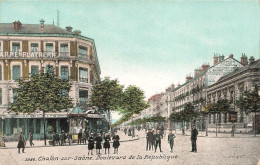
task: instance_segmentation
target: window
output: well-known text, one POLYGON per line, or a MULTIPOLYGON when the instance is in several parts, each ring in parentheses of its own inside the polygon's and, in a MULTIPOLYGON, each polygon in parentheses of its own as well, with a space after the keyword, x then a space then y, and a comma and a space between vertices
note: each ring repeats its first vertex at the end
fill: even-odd
POLYGON ((87 56, 87 47, 81 46, 79 46, 78 49, 78 55, 81 56, 87 56))
POLYGON ((36 54, 38 54, 39 50, 39 44, 37 43, 32 43, 30 44, 31 48, 31 53, 36 54))
POLYGON ((45 73, 49 73, 54 74, 54 66, 50 65, 46 65, 45 69, 45 73))
POLYGON ((54 52, 53 49, 54 49, 53 44, 54 43, 46 43, 46 52, 54 52))
POLYGON ((2 105, 2 88, 0 88, 0 105, 2 105))
POLYGON ((20 43, 18 42, 12 42, 12 51, 15 52, 19 52, 20 50, 20 43))
POLYGON ((17 101, 18 93, 13 91, 13 103, 16 103, 17 101))
POLYGON ((79 90, 79 96, 80 102, 86 102, 88 97, 88 90, 79 90))
POLYGON ((20 65, 15 65, 13 66, 12 75, 12 80, 16 80, 20 78, 21 77, 20 72, 20 65))
POLYGON ((213 121, 214 125, 216 122, 216 114, 214 114, 213 121))
POLYGON ((66 43, 61 43, 60 46, 60 56, 65 57, 68 55, 68 44, 66 43))
POLYGON ((224 116, 224 123, 227 123, 227 113, 225 113, 224 116))
POLYGON ((39 73, 39 67, 37 65, 33 65, 32 67, 31 65, 31 75, 34 75, 39 73))
POLYGON ((85 68, 80 67, 79 70, 79 81, 82 82, 88 82, 88 78, 87 80, 88 74, 87 76, 88 72, 88 70, 89 69, 85 68))
POLYGON ((60 77, 60 78, 64 80, 68 80, 68 75, 69 77, 68 70, 68 66, 61 66, 60 77))

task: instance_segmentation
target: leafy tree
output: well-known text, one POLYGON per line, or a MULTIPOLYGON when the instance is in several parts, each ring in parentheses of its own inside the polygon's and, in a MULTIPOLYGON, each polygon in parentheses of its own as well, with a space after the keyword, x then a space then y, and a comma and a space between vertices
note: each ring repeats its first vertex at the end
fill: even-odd
POLYGON ((219 124, 219 120, 218 119, 220 114, 223 113, 228 113, 229 111, 230 105, 228 101, 229 100, 223 99, 221 99, 216 102, 218 103, 210 103, 208 106, 207 104, 208 108, 207 106, 208 113, 212 114, 216 114, 217 115, 216 128, 216 137, 217 135, 217 125, 219 124))
MULTIPOLYGON (((72 85, 66 80, 62 80, 56 77, 53 73, 54 72, 51 67, 47 67, 46 72, 40 71, 39 74, 32 75, 29 81, 22 78, 18 79, 18 88, 15 88, 14 91, 15 94, 14 101, 11 105, 10 109, 15 112, 31 113, 37 110, 42 111, 43 115, 44 124, 45 122, 45 112, 57 112, 63 110, 67 110, 73 107, 72 101, 69 97, 68 93, 72 85)), ((45 146, 46 144, 45 124, 44 125, 44 134, 45 146)))
POLYGON ((108 111, 109 119, 110 122, 110 111, 113 110, 117 110, 121 106, 123 94, 123 86, 119 84, 118 80, 112 80, 108 77, 105 77, 104 80, 101 81, 101 83, 94 85, 91 95, 91 99, 90 103, 92 106, 96 106, 101 109, 104 110, 108 111))
POLYGON ((130 84, 130 86, 126 88, 124 92, 123 91, 122 106, 121 113, 132 113, 137 114, 144 109, 148 107, 148 105, 144 99, 144 92, 139 88, 135 86, 131 86, 130 84))
POLYGON ((252 91, 247 91, 243 93, 243 97, 245 105, 244 107, 246 112, 249 113, 253 113, 255 114, 254 121, 255 119, 254 124, 254 134, 256 137, 256 113, 259 112, 260 112, 260 97, 258 93, 258 87, 259 86, 255 85, 255 89, 252 91))

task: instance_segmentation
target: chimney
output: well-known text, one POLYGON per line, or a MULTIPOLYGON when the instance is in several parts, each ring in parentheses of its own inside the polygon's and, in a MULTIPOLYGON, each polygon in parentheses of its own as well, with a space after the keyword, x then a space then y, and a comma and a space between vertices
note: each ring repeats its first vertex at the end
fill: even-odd
POLYGON ((253 56, 251 56, 249 60, 250 64, 252 64, 255 60, 253 56))
POLYGON ((248 64, 247 55, 246 57, 245 53, 242 53, 241 61, 241 65, 244 66, 248 64))
POLYGON ((74 33, 76 35, 81 35, 81 31, 79 30, 75 30, 74 33))
POLYGON ((219 56, 218 56, 215 54, 214 53, 213 60, 213 65, 215 65, 219 63, 219 56))
POLYGON ((219 58, 219 63, 223 61, 224 61, 224 55, 220 55, 219 58))
POLYGON ((72 32, 72 28, 73 29, 71 26, 67 26, 66 29, 68 32, 72 32))
POLYGON ((19 20, 14 22, 13 23, 14 30, 18 30, 21 26, 22 25, 20 21, 19 20))
POLYGON ((193 78, 190 76, 186 76, 186 82, 187 82, 193 78))
POLYGON ((198 69, 195 69, 194 72, 194 77, 198 76, 201 72, 202 71, 199 67, 198 69))
POLYGON ((209 68, 211 66, 208 64, 203 64, 201 67, 201 71, 203 72, 209 68))
POLYGON ((45 22, 42 18, 40 21, 40 32, 43 33, 44 31, 44 22, 45 22))
POLYGON ((229 58, 233 58, 233 54, 231 54, 230 53, 229 58))

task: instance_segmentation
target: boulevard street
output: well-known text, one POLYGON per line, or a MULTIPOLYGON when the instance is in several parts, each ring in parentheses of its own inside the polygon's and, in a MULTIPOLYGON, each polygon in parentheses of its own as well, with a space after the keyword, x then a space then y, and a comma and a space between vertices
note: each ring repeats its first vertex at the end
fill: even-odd
POLYGON ((132 138, 126 135, 120 130, 119 135, 122 141, 119 150, 119 154, 113 154, 113 148, 110 149, 110 154, 104 154, 103 149, 101 155, 97 155, 95 150, 93 150, 93 156, 88 156, 88 152, 87 145, 57 146, 54 147, 50 146, 44 146, 44 141, 34 141, 35 147, 29 147, 27 142, 27 148, 25 149, 25 153, 17 154, 17 142, 6 142, 7 148, 0 148, 0 165, 37 164, 37 165, 44 164, 114 164, 112 165, 121 164, 177 164, 175 165, 184 164, 249 164, 256 165, 260 158, 260 147, 259 149, 260 140, 259 136, 255 137, 252 135, 237 135, 233 138, 228 137, 227 134, 218 134, 218 138, 214 137, 215 134, 210 133, 208 137, 204 136, 204 132, 199 134, 197 144, 198 152, 196 153, 190 152, 191 148, 190 136, 183 136, 177 131, 173 149, 173 153, 171 153, 167 142, 167 136, 162 139, 162 153, 158 149, 156 153, 153 151, 146 151, 146 147, 145 130, 136 131, 137 137, 133 138, 133 141, 128 141, 132 138))

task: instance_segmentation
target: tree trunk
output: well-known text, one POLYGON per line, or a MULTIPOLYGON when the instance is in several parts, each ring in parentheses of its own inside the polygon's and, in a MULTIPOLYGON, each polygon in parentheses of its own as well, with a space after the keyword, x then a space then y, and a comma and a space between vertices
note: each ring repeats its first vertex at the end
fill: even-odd
POLYGON ((208 136, 208 117, 206 117, 206 125, 205 123, 206 131, 206 136, 208 136))
POLYGON ((254 136, 256 136, 256 110, 255 108, 255 112, 254 123, 254 136))
POLYGON ((45 111, 43 111, 43 118, 44 132, 44 143, 46 146, 46 138, 45 125, 45 111))
POLYGON ((248 114, 246 114, 246 132, 248 135, 248 114))

